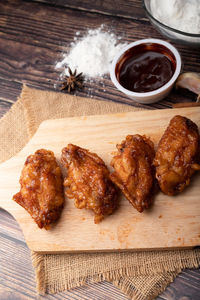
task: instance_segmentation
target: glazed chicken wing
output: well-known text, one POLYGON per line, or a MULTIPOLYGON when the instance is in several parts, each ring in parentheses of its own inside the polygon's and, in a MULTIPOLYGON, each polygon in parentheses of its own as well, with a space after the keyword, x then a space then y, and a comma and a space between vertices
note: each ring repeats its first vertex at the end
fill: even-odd
POLYGON ((75 202, 75 206, 78 208, 84 208, 93 210, 95 215, 94 222, 99 223, 103 219, 105 215, 109 215, 113 212, 116 207, 117 203, 117 192, 116 188, 112 182, 109 178, 109 172, 105 164, 101 158, 96 154, 92 153, 85 149, 79 147, 75 145, 70 144, 62 150, 62 155, 61 160, 64 166, 67 170, 67 175, 64 182, 64 186, 66 187, 66 194, 68 198, 74 198, 75 202))
POLYGON ((19 192, 13 196, 13 200, 14 200, 29 212, 29 213, 37 224, 39 228, 43 228, 48 229, 51 223, 55 222, 59 217, 64 203, 63 180, 62 174, 59 166, 58 166, 55 158, 53 152, 42 149, 36 151, 34 155, 30 155, 26 160, 24 167, 21 174, 20 181, 21 188, 19 192))
POLYGON ((171 121, 160 141, 158 147, 154 161, 154 164, 156 168, 156 177, 159 183, 161 189, 165 194, 170 195, 175 195, 183 191, 183 190, 190 182, 190 178, 195 171, 196 170, 200 170, 199 160, 200 156, 200 138, 196 124, 189 119, 185 117, 179 116, 174 116, 171 121))
POLYGON ((141 212, 146 208, 148 208, 151 202, 151 197, 153 185, 153 179, 154 171, 152 165, 153 160, 154 156, 154 146, 151 140, 144 136, 136 135, 128 135, 125 140, 119 145, 117 145, 118 155, 114 156, 111 162, 111 166, 116 170, 111 174, 111 179, 122 191, 125 196, 136 209, 141 212))

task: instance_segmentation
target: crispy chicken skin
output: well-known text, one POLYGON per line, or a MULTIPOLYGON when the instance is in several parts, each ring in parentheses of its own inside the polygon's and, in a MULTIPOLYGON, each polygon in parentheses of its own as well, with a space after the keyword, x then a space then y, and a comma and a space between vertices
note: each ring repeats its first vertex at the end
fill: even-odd
POLYGON ((67 175, 64 182, 64 186, 66 187, 66 197, 75 199, 75 206, 80 209, 84 208, 93 210, 95 215, 94 219, 94 223, 99 223, 103 219, 105 215, 109 215, 112 214, 117 205, 117 198, 118 194, 116 188, 112 182, 109 177, 109 171, 106 166, 102 159, 96 154, 92 153, 87 150, 72 144, 70 144, 62 150, 62 155, 61 160, 63 165, 67 170, 67 175))
POLYGON ((55 158, 53 152, 42 149, 36 151, 34 155, 31 155, 26 159, 24 167, 21 174, 20 181, 21 188, 19 192, 13 196, 13 200, 20 204, 23 208, 27 210, 37 224, 39 228, 49 229, 50 225, 58 219, 61 213, 64 203, 63 180, 62 174, 59 166, 58 166, 55 158))
POLYGON ((183 191, 186 186, 190 184, 190 178, 195 171, 196 170, 200 170, 199 160, 200 156, 200 138, 197 125, 188 118, 177 115, 171 119, 170 123, 163 135, 159 143, 157 151, 155 156, 154 163, 156 170, 156 177, 160 186, 161 190, 166 194, 172 196, 177 194, 183 191))
POLYGON ((153 184, 154 169, 152 165, 154 157, 154 146, 152 141, 144 136, 138 135, 128 135, 125 141, 118 145, 117 144, 118 154, 112 158, 111 165, 115 171, 111 175, 111 179, 121 190, 125 196, 133 206, 135 208, 140 212, 141 212, 151 204, 153 184))

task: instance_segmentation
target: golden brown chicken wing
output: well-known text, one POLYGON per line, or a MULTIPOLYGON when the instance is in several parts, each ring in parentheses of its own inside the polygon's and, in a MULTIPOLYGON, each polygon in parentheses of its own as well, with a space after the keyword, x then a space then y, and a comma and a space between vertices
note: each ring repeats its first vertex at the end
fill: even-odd
POLYGON ((66 187, 66 194, 68 198, 75 198, 75 206, 78 208, 84 208, 93 210, 95 215, 94 222, 99 223, 103 219, 105 215, 109 215, 113 212, 116 207, 117 203, 117 198, 118 194, 116 188, 112 182, 109 177, 109 172, 105 164, 101 158, 96 154, 72 144, 70 144, 62 150, 62 155, 61 160, 65 168, 67 168, 67 175, 64 182, 64 186, 66 187))
POLYGON ((156 177, 159 183, 161 189, 165 194, 170 195, 174 195, 182 192, 185 187, 190 184, 190 178, 195 171, 196 170, 200 170, 199 160, 200 156, 200 137, 198 131, 197 125, 189 119, 185 117, 179 116, 174 116, 171 121, 160 141, 158 147, 154 161, 154 164, 156 168, 156 177))
POLYGON ((121 189, 125 196, 136 209, 140 212, 149 207, 152 198, 153 180, 154 170, 152 164, 154 157, 154 146, 152 141, 144 136, 136 135, 128 135, 125 140, 119 145, 117 147, 119 154, 113 157, 111 165, 115 170, 111 175, 111 180, 121 189))
POLYGON ((34 155, 30 155, 26 160, 24 167, 21 174, 20 180, 21 188, 19 192, 13 196, 13 200, 14 200, 29 212, 29 213, 40 228, 48 229, 51 223, 55 222, 59 217, 64 203, 63 180, 62 174, 59 166, 58 166, 55 158, 53 152, 42 149, 36 151, 34 155))

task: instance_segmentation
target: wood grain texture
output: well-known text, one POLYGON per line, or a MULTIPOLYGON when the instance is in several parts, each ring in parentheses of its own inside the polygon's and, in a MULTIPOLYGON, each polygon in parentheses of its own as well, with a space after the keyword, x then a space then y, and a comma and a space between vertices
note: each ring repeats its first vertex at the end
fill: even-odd
POLYGON ((11 200, 13 195, 19 190, 19 179, 22 167, 27 156, 42 148, 52 150, 59 162, 61 149, 70 143, 80 146, 98 154, 105 162, 109 166, 113 153, 116 149, 116 144, 120 143, 129 134, 144 134, 151 137, 152 141, 157 145, 164 131, 172 117, 177 114, 190 118, 198 125, 200 125, 200 107, 163 110, 156 110, 153 114, 149 111, 144 111, 95 116, 79 117, 43 121, 36 133, 23 150, 14 157, 0 165, 0 207, 4 208, 14 215, 22 229, 29 248, 34 251, 47 253, 71 251, 100 251, 138 249, 147 249, 193 247, 200 245, 200 209, 199 194, 200 174, 196 174, 187 189, 175 198, 159 193, 155 196, 153 207, 140 215, 123 196, 116 212, 96 226, 93 221, 93 214, 85 210, 79 210, 74 207, 74 202, 67 199, 59 222, 49 231, 39 229, 28 213, 18 204, 11 200))
POLYGON ((176 299, 181 300, 197 300, 199 299, 200 291, 200 284, 199 271, 197 270, 187 270, 179 274, 172 284, 166 289, 162 295, 162 296, 158 297, 157 300, 172 300, 176 299), (192 294, 191 292, 192 289, 192 294))
POLYGON ((0 100, 0 118, 3 117, 4 114, 11 108, 12 104, 12 102, 5 101, 1 99, 0 100))
POLYGON ((20 227, 11 215, 0 209, 0 243, 1 247, 0 258, 0 300, 17 300, 40 299, 46 299, 50 300, 56 299, 60 300, 64 299, 69 300, 112 300, 116 299, 125 300, 128 298, 110 283, 106 282, 97 284, 90 285, 86 287, 77 288, 70 291, 66 291, 55 295, 37 296, 35 288, 35 284, 34 271, 31 264, 30 251, 26 245, 20 227))
POLYGON ((68 0, 70 1, 62 0, 34 0, 34 2, 39 2, 45 4, 46 4, 57 7, 63 7, 76 9, 85 11, 96 12, 102 14, 107 14, 116 17, 120 17, 134 19, 139 19, 144 17, 144 14, 141 8, 142 2, 141 0, 133 0, 135 1, 130 0, 126 1, 120 0, 109 1, 103 0, 96 0, 98 1, 92 0, 93 1, 87 0, 83 1, 77 0, 68 0))
MULTIPOLYGON (((34 1, 0 1, 0 99, 16 101, 21 91, 22 82, 26 82, 31 86, 43 89, 54 89, 54 83, 58 83, 59 71, 54 73, 54 62, 61 59, 61 53, 69 48, 69 44, 73 39, 75 31, 80 31, 83 35, 87 28, 92 28, 104 23, 112 25, 118 35, 124 32, 125 40, 127 34, 130 41, 144 37, 162 37, 149 23, 140 5, 141 0, 125 1, 100 0, 95 1, 59 0, 34 1), (43 57, 39 55, 39 64, 31 64, 31 57, 37 56, 38 52, 45 53, 43 57), (125 16, 122 18, 115 17, 117 14, 125 16), (102 14, 108 14, 108 16, 102 17, 102 14), (118 30, 119 23, 123 25, 118 30), (93 22, 90 20, 94 14, 93 22), (44 85, 44 75, 46 80, 44 85)), ((0 245, 6 244, 10 236, 14 239, 9 249, 5 246, 0 247, 0 299, 6 300, 37 299, 35 288, 34 275, 28 250, 19 226, 13 218, 0 208, 0 235, 0 245), (30 267, 31 272, 27 277, 24 270, 27 270, 26 264, 30 267), (22 293, 21 284, 26 280, 26 286, 22 293), (24 243, 24 247, 18 247, 18 241, 24 243), (7 271, 7 275, 3 272, 2 263, 7 271), (7 269, 7 261, 11 262, 7 269)), ((200 290, 200 269, 183 271, 157 300, 174 300, 199 300, 200 290)), ((109 283, 101 283, 96 285, 85 287, 68 292, 40 297, 40 299, 68 299, 105 300, 128 299, 109 283)), ((103 79, 101 84, 98 82, 86 84, 86 88, 78 95, 83 96, 102 98, 112 101, 116 101, 136 105, 114 89, 109 79, 103 79)), ((197 50, 176 45, 180 52, 184 61, 183 71, 193 71, 200 72, 200 57, 197 50)), ((178 92, 173 91, 167 99, 153 106, 145 107, 150 109, 157 108, 165 108, 171 106, 171 103, 195 101, 196 95, 183 90, 178 92)), ((10 106, 3 103, 0 109, 2 115, 10 106)))
MULTIPOLYGON (((36 294, 35 286, 34 271, 31 264, 30 251, 26 245, 21 229, 13 217, 6 212, 0 209, 0 243, 1 247, 0 254, 0 299, 5 300, 21 300, 36 299, 61 300, 63 299, 70 300, 128 300, 128 298, 115 287, 111 283, 105 282, 90 285, 78 288, 53 295, 42 296, 38 297, 36 294)), ((175 281, 155 300, 199 300, 200 290, 200 274, 199 270, 187 270, 178 275, 175 281)))
POLYGON ((12 81, 8 79, 2 78, 0 73, 0 96, 1 100, 11 102, 9 103, 14 103, 17 99, 20 93, 20 91, 22 87, 22 83, 16 81, 12 81))
MULTIPOLYGON (((87 33, 88 29, 97 27, 104 24, 118 35, 122 36, 122 42, 131 42, 141 38, 154 37, 163 38, 150 24, 144 13, 138 1, 128 1, 128 4, 120 5, 127 13, 131 12, 133 19, 116 17, 114 11, 112 15, 105 15, 94 11, 99 11, 99 6, 106 7, 111 11, 114 5, 112 1, 104 1, 90 4, 87 1, 83 4, 91 7, 90 11, 70 8, 52 5, 45 5, 28 1, 17 1, 0 2, 0 78, 8 82, 8 87, 3 89, 10 89, 10 82, 16 82, 12 87, 15 101, 20 92, 22 82, 28 83, 31 86, 43 89, 55 90, 58 89, 59 77, 61 70, 55 70, 56 61, 62 60, 62 53, 69 51, 71 42, 72 42, 76 32, 80 30, 80 37, 87 33), (133 9, 129 10, 131 4, 133 9)), ((115 89, 108 76, 105 78, 98 78, 91 82, 85 82, 85 87, 82 92, 77 92, 77 95, 102 99, 124 103, 131 105, 145 107, 148 109, 170 107, 173 102, 182 102, 195 101, 196 97, 194 94, 174 91, 164 100, 151 106, 140 105, 131 100, 115 89)), ((183 71, 195 71, 200 72, 200 59, 197 50, 182 46, 176 45, 179 50, 184 61, 183 71)), ((70 2, 64 1, 65 5, 70 2)))

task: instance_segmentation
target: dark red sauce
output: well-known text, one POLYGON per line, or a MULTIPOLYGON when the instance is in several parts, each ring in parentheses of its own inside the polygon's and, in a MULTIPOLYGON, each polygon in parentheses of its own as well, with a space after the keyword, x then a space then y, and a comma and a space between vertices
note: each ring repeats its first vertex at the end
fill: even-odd
POLYGON ((149 43, 147 44, 142 44, 129 49, 125 53, 118 63, 117 63, 115 71, 117 79, 122 86, 127 89, 131 91, 138 92, 149 92, 157 89, 163 86, 170 80, 173 75, 175 71, 176 65, 176 61, 175 57, 171 51, 164 46, 159 44, 153 44, 149 43))

